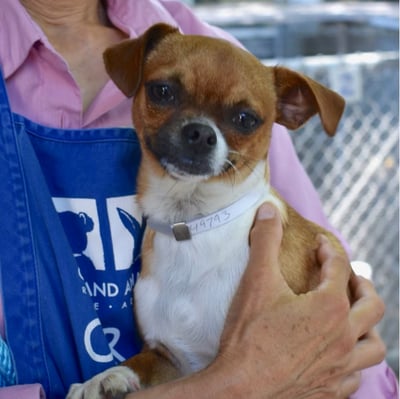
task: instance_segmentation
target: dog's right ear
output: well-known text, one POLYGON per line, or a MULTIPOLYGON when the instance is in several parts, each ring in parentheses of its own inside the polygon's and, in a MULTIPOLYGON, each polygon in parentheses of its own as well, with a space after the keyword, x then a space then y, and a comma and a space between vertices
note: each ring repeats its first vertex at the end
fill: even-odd
POLYGON ((149 53, 166 35, 178 32, 178 29, 169 25, 163 23, 159 23, 151 27, 140 36, 135 39, 126 40, 116 45, 105 50, 103 55, 106 71, 117 86, 128 98, 134 96, 141 82, 143 70, 143 65, 146 57, 149 53))

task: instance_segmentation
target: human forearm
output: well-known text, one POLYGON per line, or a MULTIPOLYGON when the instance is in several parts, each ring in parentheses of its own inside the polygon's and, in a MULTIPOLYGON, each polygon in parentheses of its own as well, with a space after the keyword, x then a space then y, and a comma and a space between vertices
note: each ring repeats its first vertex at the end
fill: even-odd
MULTIPOLYGON (((244 368, 238 368, 226 358, 224 361, 216 361, 207 368, 189 376, 185 377, 133 393, 126 395, 125 399, 216 399, 240 399, 244 398, 249 399, 253 399, 260 398, 258 387, 254 387, 250 384, 251 380, 247 375, 247 370, 244 368), (231 367, 227 364, 230 363, 231 367)), ((262 399, 280 399, 274 390, 272 382, 268 384, 271 392, 263 391, 262 399)), ((267 385, 264 378, 263 386, 267 385)))
POLYGON ((126 396, 125 399, 200 399, 198 398, 206 399, 210 398, 227 399, 234 399, 242 396, 235 396, 235 392, 238 392, 237 387, 238 383, 235 379, 235 374, 228 375, 227 370, 223 368, 219 368, 218 364, 212 364, 211 366, 192 375, 185 377, 133 393, 126 396))

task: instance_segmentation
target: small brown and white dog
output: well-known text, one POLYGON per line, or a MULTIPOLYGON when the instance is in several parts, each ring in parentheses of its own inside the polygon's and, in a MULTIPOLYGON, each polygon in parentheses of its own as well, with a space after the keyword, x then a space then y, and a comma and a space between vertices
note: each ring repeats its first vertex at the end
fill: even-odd
POLYGON ((249 249, 249 234, 258 205, 269 200, 279 209, 284 229, 280 260, 283 275, 295 293, 305 292, 316 286, 319 280, 319 269, 315 256, 317 234, 322 231, 343 254, 337 238, 297 214, 270 186, 267 159, 272 126, 276 122, 290 129, 297 129, 312 116, 318 113, 327 135, 334 135, 344 107, 344 101, 339 95, 309 78, 283 67, 267 67, 249 53, 223 40, 180 34, 176 28, 163 24, 153 26, 137 39, 126 41, 106 51, 104 57, 107 71, 118 87, 129 97, 134 96, 133 119, 142 148, 142 158, 138 183, 138 198, 148 222, 142 250, 142 272, 135 288, 136 315, 146 346, 143 352, 129 360, 123 365, 111 368, 88 381, 71 387, 68 399, 112 397, 194 372, 208 365, 215 357, 228 308, 248 261, 249 249))

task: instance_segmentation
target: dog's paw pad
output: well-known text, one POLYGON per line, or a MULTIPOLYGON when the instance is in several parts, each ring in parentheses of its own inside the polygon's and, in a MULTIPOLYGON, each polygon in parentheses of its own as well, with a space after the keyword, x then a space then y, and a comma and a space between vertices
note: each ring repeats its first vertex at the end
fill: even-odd
POLYGON ((138 391, 140 388, 140 382, 138 376, 129 368, 122 366, 118 366, 109 369, 95 376, 91 379, 82 384, 73 384, 70 389, 66 399, 82 399, 86 398, 95 399, 123 399, 127 393, 138 391))

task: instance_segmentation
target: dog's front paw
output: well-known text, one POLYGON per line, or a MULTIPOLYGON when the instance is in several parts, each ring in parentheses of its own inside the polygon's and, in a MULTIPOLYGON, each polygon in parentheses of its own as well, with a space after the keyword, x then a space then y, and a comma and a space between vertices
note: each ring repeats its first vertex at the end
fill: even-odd
POLYGON ((109 369, 95 376, 91 379, 82 384, 72 384, 68 393, 66 399, 123 399, 126 394, 130 392, 134 392, 140 389, 140 382, 138 377, 130 368, 123 366, 118 366, 109 369))

